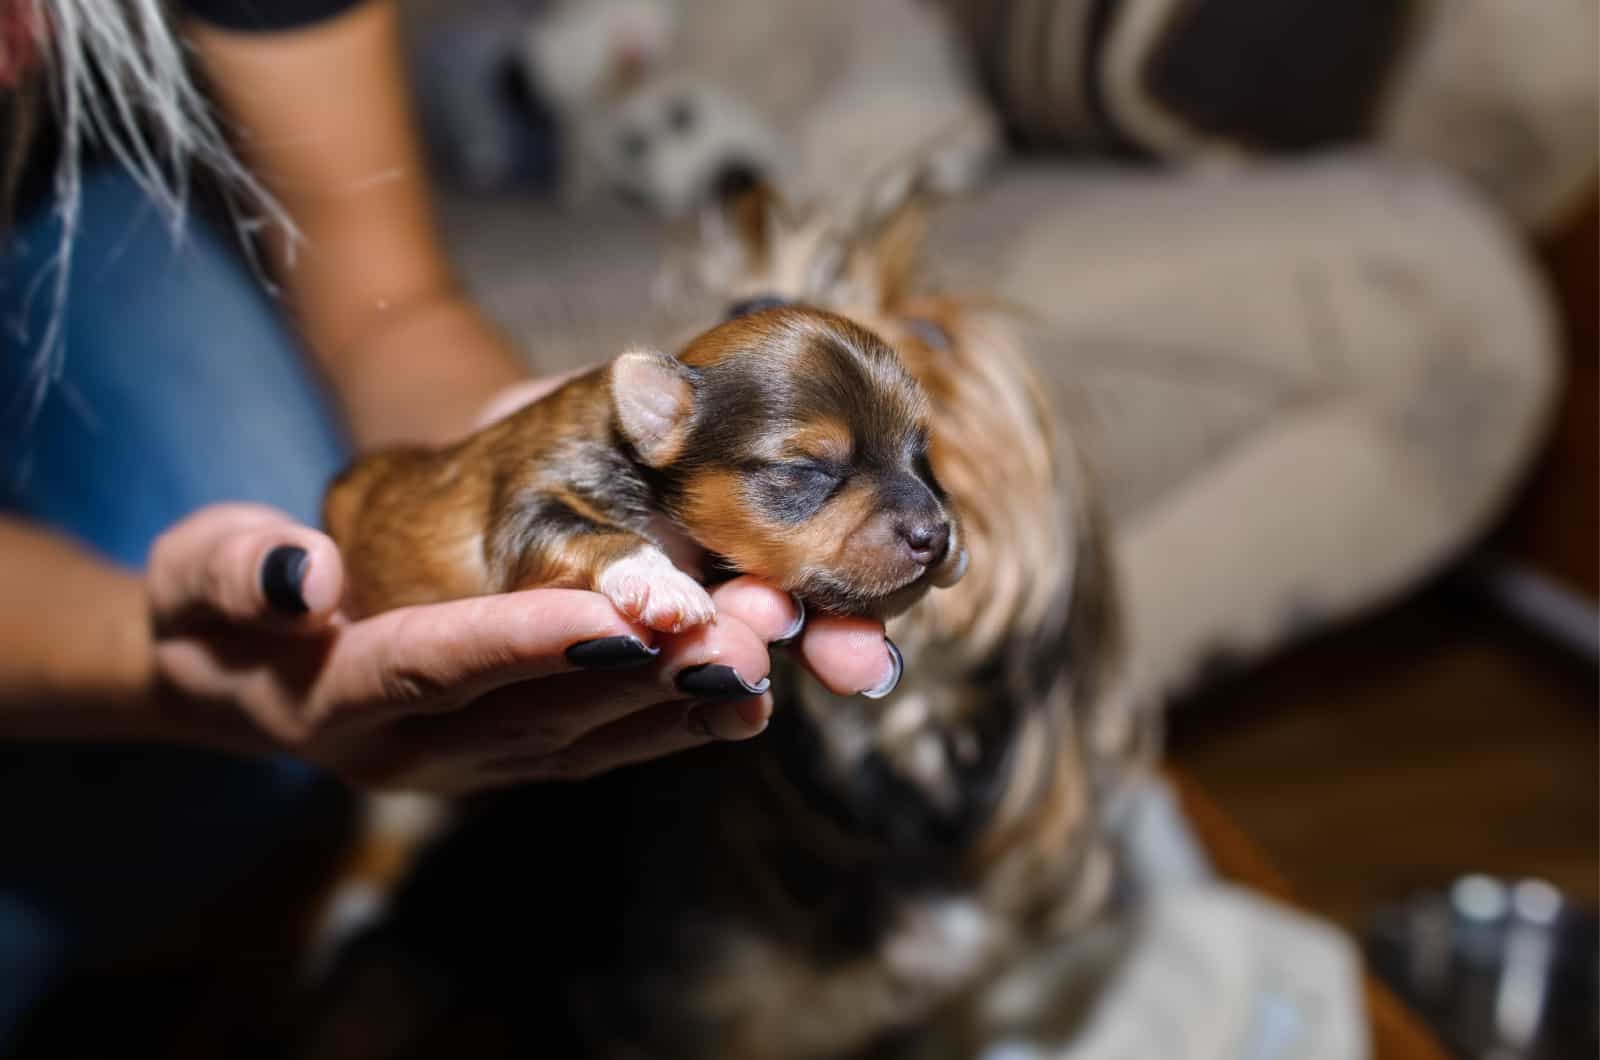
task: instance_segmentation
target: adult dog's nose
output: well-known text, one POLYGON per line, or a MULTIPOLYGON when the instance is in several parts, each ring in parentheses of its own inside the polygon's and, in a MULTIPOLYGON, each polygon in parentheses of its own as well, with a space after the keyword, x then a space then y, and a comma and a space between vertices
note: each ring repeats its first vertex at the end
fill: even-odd
POLYGON ((710 191, 716 202, 725 205, 731 204, 742 196, 754 190, 761 181, 761 175, 756 166, 746 160, 738 159, 723 163, 713 174, 710 184, 710 191))

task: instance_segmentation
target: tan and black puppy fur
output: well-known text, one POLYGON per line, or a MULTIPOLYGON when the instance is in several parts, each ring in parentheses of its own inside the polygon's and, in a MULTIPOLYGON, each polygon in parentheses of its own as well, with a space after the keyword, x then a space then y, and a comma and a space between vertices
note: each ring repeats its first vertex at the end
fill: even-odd
POLYGON ((655 629, 674 632, 708 622, 715 610, 704 588, 666 555, 680 533, 708 552, 719 570, 758 575, 823 610, 888 616, 903 610, 930 585, 953 585, 967 565, 959 525, 928 465, 928 401, 891 348, 858 324, 818 310, 784 306, 723 323, 692 340, 678 356, 633 349, 448 450, 397 449, 370 456, 348 471, 329 491, 324 517, 349 566, 353 610, 365 614, 407 605, 534 587, 582 588, 604 593, 622 613, 655 629))

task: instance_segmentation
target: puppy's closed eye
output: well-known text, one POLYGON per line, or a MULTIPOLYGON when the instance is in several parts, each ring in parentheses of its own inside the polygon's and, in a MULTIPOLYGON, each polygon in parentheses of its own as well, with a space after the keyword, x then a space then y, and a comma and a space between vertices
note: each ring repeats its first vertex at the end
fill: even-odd
POLYGON ((833 463, 817 460, 784 461, 775 466, 779 473, 787 478, 795 486, 809 490, 822 490, 830 492, 843 483, 849 473, 847 468, 833 463))
POLYGON ((847 468, 820 461, 800 460, 775 462, 762 465, 757 474, 759 499, 765 509, 783 521, 800 522, 815 514, 843 484, 848 475, 847 468))

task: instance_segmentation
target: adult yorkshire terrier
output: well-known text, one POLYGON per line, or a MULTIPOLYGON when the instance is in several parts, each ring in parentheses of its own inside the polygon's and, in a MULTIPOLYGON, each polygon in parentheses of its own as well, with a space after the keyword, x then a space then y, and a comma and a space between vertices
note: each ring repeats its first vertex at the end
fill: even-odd
POLYGON ((760 189, 713 218, 696 257, 698 276, 743 314, 779 302, 808 303, 844 317, 887 342, 928 397, 927 463, 959 521, 968 559, 964 578, 922 597, 888 626, 904 657, 904 679, 885 699, 839 698, 775 658, 776 707, 768 733, 745 745, 714 745, 576 784, 535 786, 476 799, 401 887, 381 928, 353 947, 334 977, 309 1050, 310 1056, 584 1056, 764 1060, 878 1056, 922 1049, 918 1034, 950 1033, 990 980, 1021 952, 1068 941, 1100 908, 1114 873, 1100 821, 1115 789, 1145 745, 1146 719, 1121 696, 1114 586, 1094 489, 1026 355, 1017 321, 996 301, 924 289, 915 269, 922 210, 909 203, 878 223, 838 228, 819 218, 791 218, 760 189))

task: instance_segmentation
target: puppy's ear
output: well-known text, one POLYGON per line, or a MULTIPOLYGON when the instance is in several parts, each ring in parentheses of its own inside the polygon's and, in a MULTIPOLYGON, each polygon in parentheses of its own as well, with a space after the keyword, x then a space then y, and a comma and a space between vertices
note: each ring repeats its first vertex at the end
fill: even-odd
POLYGON ((609 369, 611 399, 618 428, 647 466, 659 468, 670 464, 679 454, 686 440, 694 409, 695 395, 693 370, 667 354, 643 348, 629 350, 617 357, 609 369))

